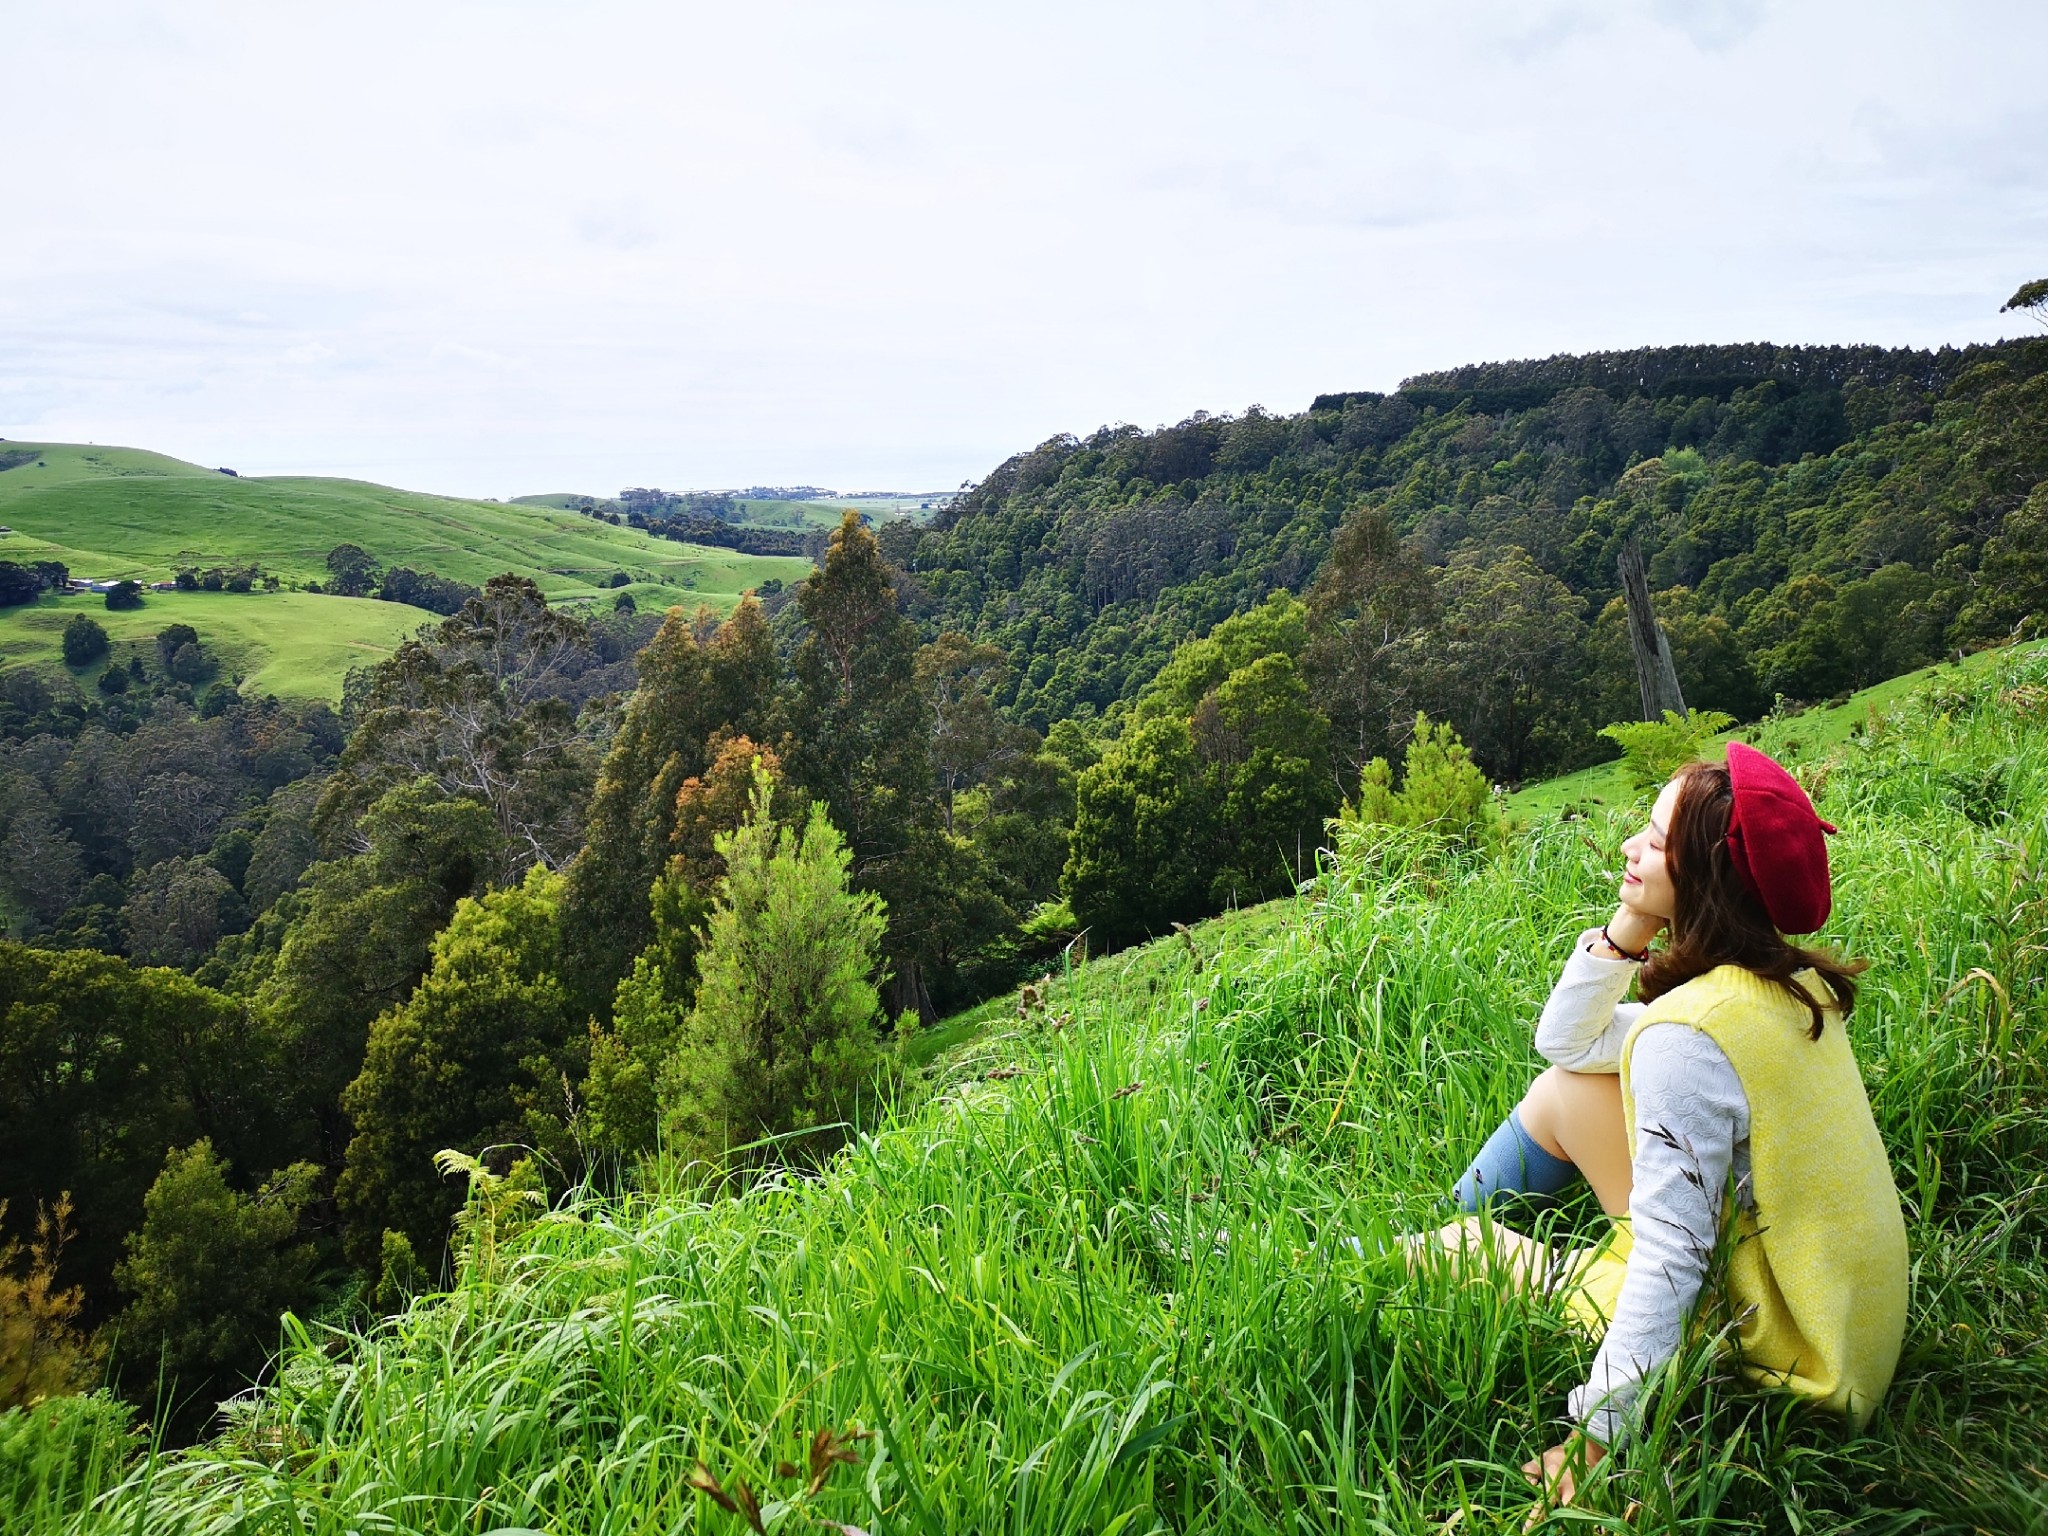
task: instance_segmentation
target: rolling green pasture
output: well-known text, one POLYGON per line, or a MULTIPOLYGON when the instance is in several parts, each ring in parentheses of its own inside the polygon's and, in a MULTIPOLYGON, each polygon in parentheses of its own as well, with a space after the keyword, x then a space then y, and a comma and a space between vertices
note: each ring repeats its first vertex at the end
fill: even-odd
MULTIPOLYGON (((824 1167, 721 1193, 652 1170, 632 1195, 568 1194, 540 1219, 501 1198, 475 1211, 448 1289, 354 1331, 290 1321, 275 1376, 209 1444, 113 1466, 85 1451, 26 1460, 0 1502, 22 1531, 198 1536, 251 1532, 636 1533, 846 1530, 1068 1536, 1517 1533, 1532 1509, 1518 1465, 1560 1436, 1559 1415, 1595 1349, 1550 1297, 1439 1264, 1406 1265, 1391 1238, 1441 1221, 1443 1191, 1537 1069, 1530 1031, 1569 936, 1610 903, 1627 813, 1598 806, 1583 820, 1544 819, 1502 851, 1462 854, 1414 837, 1356 846, 1306 893, 1053 978, 1045 996, 982 1009, 973 1039, 935 1062, 922 1095, 872 1123, 824 1167)), ((1909 696, 1813 764, 1820 810, 1839 825, 1831 943, 1871 961, 1850 1028, 1904 1205, 1914 1268, 1906 1348, 1890 1394, 1861 1433, 1742 1383, 1708 1327, 1661 1374, 1639 1430, 1591 1477, 1580 1508, 1548 1530, 1958 1536, 2048 1530, 2048 1040, 2041 955, 2048 946, 2048 655, 2036 649, 1909 696)), ((1583 1242, 1603 1221, 1583 1200, 1541 1217, 1537 1233, 1583 1242)))
MULTIPOLYGON (((619 591, 600 585, 620 570, 634 579, 627 590, 642 611, 704 606, 728 614, 744 593, 772 577, 794 582, 809 574, 810 562, 658 540, 565 511, 429 496, 356 481, 302 477, 235 478, 143 450, 77 445, 7 443, 4 449, 40 448, 40 459, 0 473, 0 560, 62 560, 78 578, 164 581, 180 567, 254 563, 292 585, 325 578, 325 555, 336 543, 356 542, 386 565, 404 564, 475 584, 507 570, 531 578, 559 605, 609 613, 619 591)), ((100 597, 49 598, 22 609, 0 609, 0 659, 10 664, 59 665, 58 632, 72 611, 89 611, 116 637, 148 638, 168 622, 188 621, 249 687, 283 696, 337 698, 347 668, 381 656, 434 615, 403 605, 292 592, 246 594, 158 593, 140 613, 108 614, 100 597)))
POLYGON ((326 552, 340 542, 356 542, 385 564, 403 564, 478 584, 509 570, 534 579, 554 602, 602 596, 600 584, 618 569, 647 584, 677 588, 683 597, 729 612, 743 592, 770 577, 799 580, 811 568, 803 560, 749 555, 662 540, 558 509, 438 497, 349 480, 308 477, 233 477, 140 450, 53 444, 41 445, 41 461, 0 473, 0 521, 14 530, 0 539, 0 559, 62 559, 78 577, 165 580, 180 566, 253 561, 289 582, 323 579, 326 552))
POLYGON ((68 671, 86 690, 107 663, 99 661, 84 669, 63 668, 60 632, 73 614, 83 612, 99 622, 114 643, 114 658, 124 660, 133 646, 153 653, 155 634, 169 624, 183 622, 197 629, 204 647, 218 659, 223 676, 241 676, 245 690, 288 698, 339 700, 343 679, 349 668, 379 662, 423 624, 439 623, 436 616, 402 604, 292 592, 243 594, 176 592, 148 594, 142 610, 108 611, 100 595, 47 595, 36 604, 0 609, 0 664, 68 671))

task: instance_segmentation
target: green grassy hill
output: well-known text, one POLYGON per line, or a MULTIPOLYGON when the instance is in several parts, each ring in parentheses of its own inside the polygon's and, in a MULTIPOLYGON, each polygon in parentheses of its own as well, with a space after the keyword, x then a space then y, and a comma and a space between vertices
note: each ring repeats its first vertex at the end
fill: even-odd
MULTIPOLYGON (((25 459, 0 475, 0 560, 62 560, 76 577, 167 581, 178 567, 253 562, 291 585, 324 578, 326 553, 342 541, 359 544, 386 565, 402 564, 478 585, 505 570, 532 578, 557 604, 586 601, 608 607, 617 593, 600 584, 623 569, 640 607, 701 604, 729 612, 743 592, 770 578, 801 579, 809 562, 675 543, 559 510, 439 497, 354 481, 308 477, 235 477, 141 450, 76 445, 7 443, 5 458, 25 459)), ((349 658, 383 650, 431 616, 399 605, 290 594, 159 594, 134 621, 153 630, 176 620, 192 622, 209 642, 246 653, 245 673, 273 691, 334 695, 349 658)), ((54 635, 79 599, 47 600, 27 608, 0 610, 0 654, 15 662, 54 664, 54 635)))
MULTIPOLYGON (((1569 934, 1608 905, 1632 812, 1596 805, 1584 820, 1541 819, 1505 854, 1359 850, 1308 893, 1058 977, 935 1065, 927 1097, 874 1127, 816 1177, 773 1178, 729 1199, 654 1175, 630 1198, 572 1197, 538 1220, 513 1201, 479 1206, 453 1287, 359 1333, 292 1325, 275 1378, 205 1447, 139 1460, 88 1514, 80 1490, 110 1481, 84 1454, 18 1458, 0 1510, 25 1531, 744 1531, 757 1494, 761 1529, 1051 1533, 1516 1532, 1531 1508, 1517 1466, 1558 1437, 1558 1415, 1594 1352, 1551 1299, 1343 1247, 1436 1225, 1445 1188, 1537 1068, 1530 1031, 1569 934)), ((1707 1337, 1682 1350, 1637 1435, 1604 1465, 1584 1497, 1585 1529, 1700 1532, 2013 1532, 2048 1528, 2048 1204, 2048 1054, 2041 955, 2048 942, 2048 656, 2036 649, 1921 689, 1812 764, 1820 810, 1836 823, 1837 914, 1824 939, 1871 961, 1851 1029, 1905 1205, 1915 1272, 1906 1352, 1888 1399, 1861 1434, 1744 1387, 1707 1337)), ((1602 1221, 1584 1202, 1545 1220, 1557 1240, 1590 1238, 1602 1221)))
MULTIPOLYGON (((291 592, 240 595, 202 592, 150 593, 143 609, 110 613, 98 595, 47 596, 31 606, 0 610, 0 664, 61 668, 61 630, 74 613, 85 613, 100 623, 114 643, 114 660, 125 660, 132 647, 152 655, 157 632, 179 621, 193 626, 226 675, 242 677, 244 688, 281 697, 338 700, 347 670, 383 659, 423 624, 440 623, 436 616, 402 604, 291 592)), ((108 663, 100 660, 83 669, 65 669, 86 689, 108 663)))

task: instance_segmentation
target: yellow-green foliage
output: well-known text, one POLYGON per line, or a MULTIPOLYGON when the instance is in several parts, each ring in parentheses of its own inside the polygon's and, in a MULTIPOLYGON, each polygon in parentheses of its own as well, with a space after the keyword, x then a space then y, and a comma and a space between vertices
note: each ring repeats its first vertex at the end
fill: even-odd
MULTIPOLYGON (((444 1177, 461 1174, 466 1184, 466 1201, 455 1219, 455 1256, 461 1269, 488 1274, 496 1270, 502 1245, 546 1209, 545 1183, 532 1157, 519 1157, 503 1175, 494 1173, 481 1159, 451 1148, 436 1153, 432 1165, 444 1177)), ((384 1259, 402 1268, 412 1249, 401 1235, 386 1231, 383 1246, 384 1259)))
MULTIPOLYGON (((80 1288, 60 1285, 56 1272, 69 1231, 70 1201, 63 1195, 53 1209, 38 1210, 35 1239, 26 1248, 17 1240, 0 1241, 0 1410, 31 1405, 45 1399, 81 1390, 95 1357, 94 1349, 77 1324, 84 1300, 80 1288)), ((0 1222, 6 1217, 6 1201, 0 1201, 0 1222)))
POLYGON ((1346 804, 1331 826, 1339 837, 1372 837, 1376 828, 1420 829, 1459 845, 1476 846, 1498 840, 1501 823, 1489 783, 1452 727, 1446 722, 1434 722, 1420 713, 1404 756, 1400 786, 1396 789, 1392 767, 1385 758, 1373 758, 1362 771, 1359 798, 1346 804))
POLYGON ((103 1390, 87 1394, 46 1398, 32 1407, 0 1410, 0 1531, 26 1533, 53 1529, 81 1514, 93 1494, 115 1479, 141 1445, 134 1406, 103 1390))
POLYGON ((1733 716, 1715 710, 1698 710, 1685 715, 1665 709, 1661 720, 1649 722, 1622 722, 1603 727, 1599 733, 1620 745, 1631 785, 1639 789, 1664 784, 1685 764, 1701 759, 1710 740, 1736 723, 1733 716))
POLYGON ((851 855, 820 804, 813 804, 802 829, 780 825, 773 815, 774 780, 757 764, 753 800, 742 826, 715 839, 726 868, 704 931, 694 1005, 662 1074, 660 1092, 672 1149, 716 1159, 791 1130, 815 1128, 854 1114, 863 1095, 873 1104, 877 1071, 884 1061, 877 1039, 880 1005, 872 980, 886 923, 881 898, 847 888, 851 855))

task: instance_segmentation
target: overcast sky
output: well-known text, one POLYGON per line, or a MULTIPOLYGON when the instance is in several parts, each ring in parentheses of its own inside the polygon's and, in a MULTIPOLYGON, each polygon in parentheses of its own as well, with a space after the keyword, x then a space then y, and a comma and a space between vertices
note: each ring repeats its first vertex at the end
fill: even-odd
POLYGON ((1641 3, 934 3, 623 0, 302 4, 0 0, 9 69, 0 99, 0 436, 133 444, 247 472, 330 472, 467 495, 794 483, 921 490, 954 485, 1056 432, 1248 407, 1299 411, 1318 391, 1393 387, 1405 374, 1465 362, 1650 343, 1754 340, 1942 345, 2024 333, 1998 304, 2048 267, 2048 99, 2035 5, 1645 0, 1641 3))

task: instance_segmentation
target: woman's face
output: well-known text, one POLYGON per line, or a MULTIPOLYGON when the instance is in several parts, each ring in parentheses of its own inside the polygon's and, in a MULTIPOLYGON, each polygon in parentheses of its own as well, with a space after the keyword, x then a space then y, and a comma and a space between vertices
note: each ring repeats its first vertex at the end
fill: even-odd
POLYGON ((1679 783, 1674 780, 1662 789, 1652 809, 1648 825, 1622 844, 1626 862, 1620 893, 1621 902, 1648 915, 1669 921, 1675 915, 1675 891, 1666 861, 1666 844, 1679 793, 1679 783))

